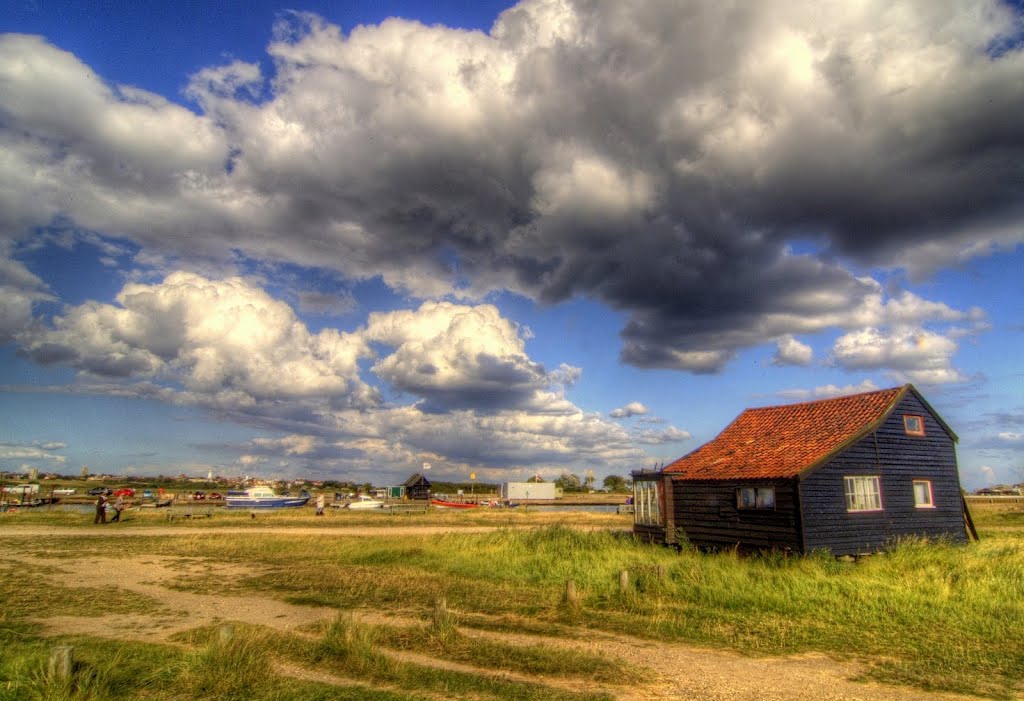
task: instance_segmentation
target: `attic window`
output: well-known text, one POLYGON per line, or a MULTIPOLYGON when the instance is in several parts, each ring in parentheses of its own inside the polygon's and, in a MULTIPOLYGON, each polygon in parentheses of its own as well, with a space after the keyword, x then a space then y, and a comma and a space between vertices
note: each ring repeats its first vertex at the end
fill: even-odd
POLYGON ((756 509, 773 510, 775 507, 775 496, 774 487, 741 487, 736 490, 737 509, 756 509))
POLYGON ((917 436, 925 436, 925 431, 923 417, 915 415, 904 415, 903 418, 906 435, 917 436))

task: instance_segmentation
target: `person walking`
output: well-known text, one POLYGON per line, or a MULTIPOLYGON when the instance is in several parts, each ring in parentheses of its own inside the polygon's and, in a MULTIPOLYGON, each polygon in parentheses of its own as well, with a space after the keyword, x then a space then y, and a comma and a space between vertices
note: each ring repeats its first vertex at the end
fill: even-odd
POLYGON ((324 513, 325 503, 325 497, 323 493, 319 493, 317 497, 316 502, 316 515, 321 517, 324 513))
POLYGON ((107 500, 105 494, 100 494, 96 503, 96 512, 94 520, 94 524, 106 524, 106 512, 107 500))
POLYGON ((114 508, 114 515, 110 522, 119 522, 121 514, 125 507, 124 499, 123 496, 118 496, 113 508, 114 508))

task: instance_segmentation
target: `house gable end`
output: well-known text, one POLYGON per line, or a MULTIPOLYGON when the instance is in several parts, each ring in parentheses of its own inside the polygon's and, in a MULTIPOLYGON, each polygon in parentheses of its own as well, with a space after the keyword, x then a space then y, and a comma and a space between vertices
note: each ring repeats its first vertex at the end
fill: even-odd
POLYGON ((908 391, 872 430, 815 468, 802 474, 799 487, 805 551, 825 548, 836 554, 853 554, 883 550, 899 537, 918 536, 932 538, 944 537, 960 543, 966 540, 955 448, 955 436, 915 391, 908 391), (847 508, 846 478, 876 481, 881 508, 860 510, 847 508), (904 415, 921 416, 925 427, 922 436, 908 432, 903 419, 904 415), (932 503, 923 508, 915 502, 914 482, 926 483, 928 496, 932 503))

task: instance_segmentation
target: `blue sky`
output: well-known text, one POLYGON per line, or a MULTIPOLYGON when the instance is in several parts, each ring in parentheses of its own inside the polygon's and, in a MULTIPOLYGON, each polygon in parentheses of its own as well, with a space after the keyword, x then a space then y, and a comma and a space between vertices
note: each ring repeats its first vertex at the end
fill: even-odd
POLYGON ((823 17, 816 3, 764 2, 736 9, 699 4, 532 2, 193 3, 45 2, 3 2, 0 27, 0 468, 130 473, 294 476, 394 483, 430 462, 434 479, 518 480, 533 474, 622 474, 677 458, 711 438, 745 407, 801 401, 913 382, 958 434, 962 482, 969 488, 1024 480, 1024 383, 1019 360, 1024 330, 1024 78, 1021 8, 1009 3, 905 3, 899 12, 865 13, 843 5, 823 17))

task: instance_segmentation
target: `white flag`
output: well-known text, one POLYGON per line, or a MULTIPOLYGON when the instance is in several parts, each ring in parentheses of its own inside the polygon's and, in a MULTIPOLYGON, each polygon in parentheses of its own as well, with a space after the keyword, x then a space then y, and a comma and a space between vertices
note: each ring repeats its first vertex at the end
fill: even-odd
POLYGON ((423 469, 424 471, 432 469, 431 468, 431 464, 427 462, 424 462, 423 465, 423 469))

